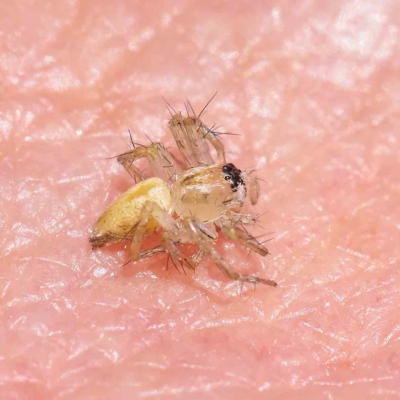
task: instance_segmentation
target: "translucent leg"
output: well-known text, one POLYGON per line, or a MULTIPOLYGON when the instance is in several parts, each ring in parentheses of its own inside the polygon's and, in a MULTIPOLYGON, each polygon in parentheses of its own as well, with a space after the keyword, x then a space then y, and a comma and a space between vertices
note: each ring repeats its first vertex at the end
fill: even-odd
POLYGON ((164 232, 163 235, 163 245, 172 258, 184 263, 188 267, 193 270, 196 268, 198 263, 196 261, 179 250, 174 241, 169 237, 168 232, 164 232))
POLYGON ((255 283, 259 283, 271 286, 277 286, 276 282, 271 280, 259 278, 260 277, 246 275, 233 271, 228 263, 227 263, 213 246, 213 243, 205 239, 200 228, 201 222, 195 219, 191 219, 186 221, 187 227, 191 230, 192 234, 192 240, 197 243, 200 249, 205 253, 211 256, 212 259, 225 275, 231 279, 240 281, 244 282, 255 283))
POLYGON ((215 134, 204 125, 198 117, 192 116, 184 117, 180 114, 175 114, 170 120, 168 125, 174 137, 180 152, 186 164, 186 168, 190 168, 198 166, 213 165, 216 163, 211 154, 207 141, 217 150, 217 163, 222 165, 225 164, 225 158, 224 147, 222 143, 215 134))
POLYGON ((135 262, 141 258, 152 256, 151 250, 148 254, 140 251, 142 243, 146 233, 149 218, 152 217, 164 228, 162 246, 163 250, 158 248, 152 250, 156 252, 165 251, 169 253, 172 258, 184 263, 191 269, 195 269, 198 263, 187 256, 177 248, 176 243, 182 241, 187 242, 189 236, 184 234, 186 231, 177 225, 177 221, 172 218, 169 213, 162 209, 158 204, 150 202, 146 202, 143 207, 140 214, 139 223, 134 227, 132 240, 130 250, 130 259, 135 262))
POLYGON ((180 167, 175 161, 173 157, 164 147, 161 143, 153 143, 148 146, 137 146, 131 151, 120 155, 117 159, 119 163, 123 165, 130 175, 140 180, 148 179, 146 178, 148 177, 131 164, 141 158, 147 158, 155 176, 167 181, 174 178, 180 174, 180 167))
POLYGON ((163 246, 157 246, 157 247, 145 250, 140 252, 139 257, 138 259, 141 260, 146 258, 150 258, 159 253, 167 252, 163 246))
POLYGON ((246 247, 254 251, 264 257, 269 253, 267 248, 260 243, 252 236, 246 232, 232 225, 222 226, 221 230, 225 236, 233 240, 237 241, 246 247))
POLYGON ((213 131, 205 126, 199 118, 196 118, 196 120, 197 130, 202 137, 208 140, 215 149, 217 153, 218 164, 222 165, 226 164, 226 161, 224 147, 223 143, 221 141, 213 131))

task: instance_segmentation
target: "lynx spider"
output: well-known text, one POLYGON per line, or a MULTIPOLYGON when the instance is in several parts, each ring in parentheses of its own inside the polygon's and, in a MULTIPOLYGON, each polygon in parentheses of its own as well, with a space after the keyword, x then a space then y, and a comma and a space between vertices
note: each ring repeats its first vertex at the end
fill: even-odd
POLYGON ((116 157, 118 161, 138 182, 116 199, 99 218, 94 227, 90 239, 93 249, 124 240, 130 240, 130 260, 135 261, 152 256, 160 252, 167 252, 169 256, 194 270, 204 255, 208 255, 228 278, 239 281, 277 286, 275 281, 238 273, 232 269, 215 248, 214 244, 218 237, 218 231, 262 256, 267 256, 268 250, 257 239, 238 226, 255 223, 254 215, 240 213, 248 191, 252 206, 256 204, 259 196, 259 186, 256 178, 226 162, 224 147, 216 132, 206 127, 200 118, 205 109, 215 96, 214 95, 197 117, 189 101, 185 104, 187 116, 177 113, 167 102, 167 108, 171 115, 168 125, 173 135, 183 160, 179 161, 160 143, 152 143, 147 146, 134 144, 131 137, 133 149, 116 157), (160 246, 141 252, 142 240, 162 227, 162 241, 160 246), (140 158, 147 158, 155 176, 150 178, 132 164, 140 158), (199 249, 195 256, 189 257, 182 252, 177 245, 185 243, 196 244, 199 249), (217 160, 213 159, 207 141, 215 148, 217 160))

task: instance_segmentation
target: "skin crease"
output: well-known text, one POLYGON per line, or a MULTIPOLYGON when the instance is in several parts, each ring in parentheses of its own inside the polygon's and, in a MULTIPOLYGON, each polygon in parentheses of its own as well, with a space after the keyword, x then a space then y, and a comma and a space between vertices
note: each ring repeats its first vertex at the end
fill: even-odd
POLYGON ((400 144, 399 139, 399 34, 400 10, 397 0, 334 1, 258 2, 189 1, 127 2, 85 1, 3 3, 1 9, 0 108, 1 172, 0 221, 2 226, 0 288, 0 398, 5 399, 214 399, 227 398, 394 399, 400 394, 399 239, 400 144), (137 142, 148 143, 145 133, 155 140, 161 140, 178 154, 167 126, 168 115, 162 95, 177 109, 187 97, 199 112, 216 90, 220 91, 202 119, 242 136, 224 137, 229 160, 242 169, 258 167, 262 193, 255 212, 268 212, 259 221, 275 239, 267 244, 272 255, 263 259, 224 239, 217 246, 238 271, 276 280, 280 287, 252 287, 227 280, 212 262, 204 262, 195 273, 179 274, 163 255, 120 269, 129 252, 122 244, 92 251, 88 242, 91 227, 107 205, 134 182, 116 161, 104 159, 128 150, 128 127, 137 142))

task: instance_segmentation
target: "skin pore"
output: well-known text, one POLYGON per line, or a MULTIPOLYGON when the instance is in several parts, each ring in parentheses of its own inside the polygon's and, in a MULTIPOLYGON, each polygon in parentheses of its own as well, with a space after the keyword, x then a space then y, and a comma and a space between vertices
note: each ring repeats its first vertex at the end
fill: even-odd
POLYGON ((400 154, 399 131, 399 4, 395 0, 266 2, 174 1, 143 2, 67 1, 48 3, 36 0, 19 4, 5 1, 0 14, 2 53, 0 60, 1 93, 0 106, 1 174, 0 219, 3 235, 0 248, 1 348, 0 399, 131 399, 246 398, 314 399, 397 398, 400 389, 399 248, 399 202, 400 154), (254 211, 261 214, 254 232, 264 236, 271 255, 262 258, 225 239, 216 246, 236 271, 278 281, 278 287, 244 285, 228 280, 211 261, 206 261, 194 272, 179 273, 163 254, 120 268, 128 259, 129 250, 121 243, 92 252, 88 239, 95 220, 111 201, 133 184, 133 178, 114 160, 105 159, 129 150, 129 128, 135 142, 162 141, 167 148, 175 145, 167 126, 169 116, 162 95, 177 110, 188 97, 198 112, 218 89, 218 94, 202 116, 205 123, 241 136, 223 136, 228 161, 242 170, 257 169, 262 193, 254 211))

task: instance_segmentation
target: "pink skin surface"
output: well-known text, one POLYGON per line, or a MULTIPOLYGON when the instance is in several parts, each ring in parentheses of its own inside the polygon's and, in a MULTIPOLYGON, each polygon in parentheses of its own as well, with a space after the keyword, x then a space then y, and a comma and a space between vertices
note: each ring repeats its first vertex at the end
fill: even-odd
POLYGON ((192 1, 123 2, 89 1, 35 2, 3 2, 1 7, 0 108, 1 171, 0 222, 2 226, 0 288, 0 399, 198 399, 245 398, 314 399, 398 398, 400 394, 400 262, 400 154, 399 3, 395 0, 334 1, 254 1, 250 2, 192 1), (137 142, 148 143, 145 133, 177 151, 167 127, 168 116, 162 96, 180 110, 187 96, 198 112, 218 89, 219 93, 204 115, 205 122, 242 135, 224 138, 229 160, 241 168, 258 168, 263 192, 254 212, 270 211, 259 220, 274 239, 268 245, 272 255, 263 259, 224 239, 217 246, 236 270, 276 280, 279 288, 245 285, 227 280, 212 262, 204 261, 195 273, 179 274, 162 255, 120 269, 129 254, 123 243, 92 252, 88 240, 93 223, 112 200, 134 183, 117 161, 105 159, 129 149, 128 127, 137 142))

